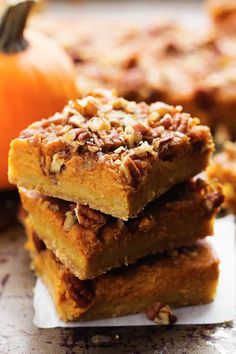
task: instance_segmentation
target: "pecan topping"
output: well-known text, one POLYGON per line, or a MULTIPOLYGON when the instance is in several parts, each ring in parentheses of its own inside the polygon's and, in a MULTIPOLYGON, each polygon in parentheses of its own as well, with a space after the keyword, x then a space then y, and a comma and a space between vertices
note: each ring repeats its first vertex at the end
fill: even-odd
POLYGON ((107 218, 105 215, 98 211, 92 209, 85 205, 77 204, 77 205, 74 210, 79 224, 83 227, 87 229, 93 230, 94 232, 98 232, 101 228, 103 226, 106 224, 107 218))
POLYGON ((72 226, 76 223, 76 217, 74 212, 72 211, 67 211, 65 214, 65 220, 63 226, 63 230, 67 232, 71 230, 72 226))
POLYGON ((165 161, 167 160, 171 160, 172 156, 172 147, 173 137, 171 136, 167 136, 163 138, 159 141, 158 148, 158 155, 161 160, 165 161))
POLYGON ((136 185, 140 182, 141 178, 141 174, 135 163, 132 158, 128 157, 130 156, 125 156, 123 160, 121 161, 120 170, 123 174, 127 180, 128 183, 131 184, 136 185))
POLYGON ((68 157, 75 152, 79 154, 90 153, 95 154, 94 158, 98 158, 114 166, 117 170, 121 170, 129 182, 136 184, 141 180, 145 168, 160 158, 166 161, 173 158, 175 146, 181 146, 183 139, 196 150, 207 148, 211 149, 209 128, 199 125, 199 120, 187 114, 182 112, 182 107, 169 105, 161 102, 157 102, 149 105, 144 102, 138 103, 116 96, 111 90, 96 90, 86 97, 69 102, 62 112, 57 114, 53 117, 34 123, 26 130, 21 133, 20 137, 28 140, 36 145, 42 145, 44 151, 50 151, 44 159, 45 173, 60 173, 68 157), (138 163, 134 161, 137 157, 138 163))
POLYGON ((61 169, 65 162, 64 154, 58 153, 57 153, 53 155, 51 164, 50 168, 50 172, 53 173, 60 173, 61 171, 61 169))
POLYGON ((141 219, 138 226, 140 232, 147 232, 151 230, 155 225, 155 221, 153 217, 150 215, 151 216, 146 216, 141 219))
POLYGON ((146 312, 146 315, 149 320, 153 321, 158 325, 166 325, 173 324, 177 321, 177 317, 172 313, 171 308, 167 305, 163 304, 159 302, 155 302, 150 306, 146 312))
POLYGON ((209 211, 211 211, 221 206, 221 205, 224 201, 224 195, 216 191, 211 193, 210 193, 207 195, 206 206, 209 211))
POLYGON ((84 308, 88 307, 91 303, 94 297, 95 293, 91 281, 82 281, 78 278, 67 272, 62 273, 62 278, 65 282, 67 289, 67 290, 72 298, 77 304, 79 307, 84 308))

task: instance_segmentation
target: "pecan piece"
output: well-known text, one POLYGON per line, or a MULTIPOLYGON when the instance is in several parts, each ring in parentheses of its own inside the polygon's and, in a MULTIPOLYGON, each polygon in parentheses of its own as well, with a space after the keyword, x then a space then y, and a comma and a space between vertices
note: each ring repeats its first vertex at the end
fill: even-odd
POLYGON ((166 129, 170 129, 173 123, 173 119, 171 115, 168 113, 167 112, 161 120, 160 120, 158 125, 161 126, 162 126, 166 129))
POLYGON ((62 167, 65 163, 65 161, 64 154, 59 152, 53 155, 52 160, 50 167, 50 172, 54 174, 62 172, 61 171, 62 167))
POLYGON ((150 215, 151 216, 146 216, 141 219, 139 223, 138 228, 140 232, 148 232, 155 226, 155 222, 154 218, 150 215))
POLYGON ((173 324, 177 321, 177 317, 173 314, 169 305, 166 305, 159 302, 155 302, 147 309, 146 314, 147 318, 152 321, 153 321, 158 325, 166 325, 173 324))
POLYGON ((65 282, 67 290, 71 297, 77 304, 79 307, 84 308, 88 307, 94 298, 95 292, 92 285, 92 282, 88 280, 84 281, 82 281, 78 278, 71 274, 67 272, 62 273, 62 278, 65 282))
POLYGON ((71 230, 72 226, 76 223, 76 217, 74 212, 72 211, 67 211, 65 214, 66 217, 65 218, 63 226, 63 230, 67 232, 71 230))
POLYGON ((207 198, 206 203, 205 203, 208 210, 211 211, 216 208, 220 207, 220 206, 224 201, 224 195, 216 191, 209 194, 208 194, 207 198))
POLYGON ((120 166, 120 170, 125 176, 129 184, 137 185, 140 182, 141 178, 141 174, 135 163, 129 156, 125 156, 120 166))
POLYGON ((101 228, 101 227, 105 225, 107 218, 105 215, 98 211, 92 209, 85 205, 77 204, 77 205, 74 210, 79 224, 83 227, 87 229, 89 229, 95 232, 98 232, 101 228))
POLYGON ((158 145, 158 150, 157 148, 159 158, 164 161, 171 161, 171 160, 173 157, 172 145, 173 141, 173 136, 167 136, 159 140, 158 145))

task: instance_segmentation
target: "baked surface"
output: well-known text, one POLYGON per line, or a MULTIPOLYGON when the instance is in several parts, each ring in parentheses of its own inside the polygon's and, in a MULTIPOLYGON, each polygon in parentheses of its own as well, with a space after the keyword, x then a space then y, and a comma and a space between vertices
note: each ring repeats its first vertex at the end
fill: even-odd
POLYGON ((23 207, 28 214, 34 229, 46 245, 71 272, 81 279, 95 278, 110 269, 129 264, 142 257, 175 248, 194 244, 198 239, 212 234, 214 218, 223 200, 220 187, 216 185, 209 185, 200 179, 183 183, 174 187, 164 195, 147 206, 139 216, 126 222, 113 218, 84 206, 62 201, 57 199, 45 197, 37 193, 20 188, 19 190, 23 207))
POLYGON ((223 191, 225 198, 225 207, 229 208, 236 215, 236 144, 231 142, 227 142, 224 146, 223 151, 215 156, 210 166, 208 167, 207 172, 209 178, 214 178, 220 181, 223 187, 223 191))
POLYGON ((29 189, 35 189, 43 194, 88 205, 92 208, 121 219, 126 220, 137 215, 149 202, 155 199, 179 182, 189 179, 204 169, 208 164, 213 147, 212 139, 209 128, 199 124, 199 120, 182 111, 180 106, 172 106, 157 102, 149 106, 143 102, 138 104, 116 96, 111 91, 95 90, 88 96, 80 100, 71 101, 62 112, 48 119, 34 123, 21 133, 19 137, 11 142, 11 147, 9 157, 9 178, 11 182, 29 189))
POLYGON ((175 307, 202 304, 212 301, 215 295, 218 280, 219 270, 218 266, 219 262, 217 257, 207 241, 200 241, 189 249, 183 249, 170 255, 150 257, 134 265, 113 271, 94 280, 82 281, 72 275, 54 255, 51 251, 47 250, 43 243, 37 237, 27 219, 26 224, 29 241, 28 246, 32 255, 32 264, 38 276, 42 278, 52 296, 58 314, 64 321, 83 320, 90 320, 102 318, 120 316, 145 311, 153 303, 157 301, 175 307))

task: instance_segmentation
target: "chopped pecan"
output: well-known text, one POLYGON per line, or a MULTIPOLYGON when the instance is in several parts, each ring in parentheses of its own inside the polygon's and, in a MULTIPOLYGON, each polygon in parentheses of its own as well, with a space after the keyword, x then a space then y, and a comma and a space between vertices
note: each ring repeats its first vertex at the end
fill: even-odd
POLYGON ((78 111, 78 113, 74 115, 69 118, 69 123, 76 127, 80 128, 83 127, 85 120, 85 119, 78 111))
POLYGON ((126 109, 126 108, 128 105, 128 101, 123 98, 119 97, 117 97, 113 102, 113 109, 117 110, 121 110, 126 109))
POLYGON ((135 132, 138 132, 144 134, 148 133, 150 131, 150 127, 146 126, 144 123, 140 122, 139 122, 133 125, 133 127, 135 132))
POLYGON ((187 132, 189 128, 190 122, 191 119, 189 115, 185 114, 179 115, 181 114, 176 114, 178 115, 175 115, 174 123, 173 125, 173 129, 183 133, 185 133, 187 132))
POLYGON ((95 132, 103 130, 108 131, 111 129, 111 126, 108 120, 97 117, 93 117, 95 118, 90 119, 89 123, 89 127, 91 131, 95 132))
POLYGON ((125 139, 128 144, 129 147, 133 147, 138 144, 138 143, 142 141, 142 133, 139 131, 135 131, 133 126, 129 125, 125 127, 125 131, 124 133, 125 139))
POLYGON ((85 117, 88 118, 90 118, 95 117, 98 111, 98 104, 97 100, 93 97, 92 96, 88 96, 86 97, 85 97, 80 100, 76 100, 74 101, 74 105, 77 111, 85 117))
POLYGON ((141 219, 139 223, 138 228, 140 232, 147 232, 151 230, 155 225, 155 221, 153 217, 150 215, 151 216, 146 216, 141 219))
POLYGON ((155 302, 147 309, 146 314, 147 318, 152 321, 153 321, 158 325, 166 325, 173 324, 177 321, 177 317, 172 313, 170 306, 163 304, 159 302, 155 302))
POLYGON ((68 143, 70 143, 76 139, 76 131, 73 129, 71 129, 71 130, 67 132, 63 135, 63 139, 68 143))
POLYGON ((172 125, 173 121, 172 116, 168 113, 166 113, 163 118, 159 121, 159 125, 164 127, 166 129, 170 129, 172 125))
POLYGON ((137 147, 133 149, 134 154, 138 157, 143 157, 147 155, 149 152, 149 154, 153 154, 154 150, 153 151, 153 146, 149 145, 149 143, 145 141, 146 142, 143 142, 137 147))
POLYGON ((66 160, 65 161, 64 153, 60 153, 60 152, 53 155, 51 164, 50 168, 50 172, 53 173, 60 173, 63 165, 64 165, 66 160))
POLYGON ((84 308, 88 307, 91 303, 94 297, 95 293, 92 281, 86 280, 83 281, 73 275, 67 271, 65 271, 62 275, 62 279, 64 280, 67 290, 71 297, 76 303, 79 307, 84 308))
POLYGON ((107 134, 99 135, 102 137, 103 143, 103 148, 107 151, 113 151, 119 147, 123 145, 123 141, 121 137, 116 133, 110 133, 112 134, 107 134))
POLYGON ((171 161, 171 160, 173 157, 172 142, 173 144, 173 136, 168 136, 168 135, 165 137, 160 139, 157 143, 158 143, 157 148, 156 146, 159 158, 164 161, 171 161))
POLYGON ((100 151, 102 149, 93 143, 92 142, 88 142, 87 145, 88 150, 93 153, 96 153, 100 151))
POLYGON ((83 227, 87 229, 89 229, 95 232, 98 232, 101 228, 103 226, 106 224, 107 218, 105 215, 98 211, 92 209, 85 205, 77 204, 77 205, 74 210, 79 224, 83 227))
POLYGON ((120 170, 124 175, 126 178, 128 183, 131 184, 136 185, 140 182, 141 178, 141 174, 135 163, 132 158, 128 157, 130 156, 125 156, 121 162, 120 169, 120 170))
MULTIPOLYGON (((174 111, 174 107, 165 103, 161 102, 156 102, 150 105, 150 111, 152 112, 156 112, 158 113, 160 117, 162 117, 167 114, 172 113, 174 111)), ((182 108, 179 105, 180 109, 182 108)))
POLYGON ((207 199, 205 203, 208 210, 211 211, 221 206, 224 201, 224 196, 223 194, 218 192, 219 191, 215 191, 215 192, 210 193, 207 195, 207 199))
POLYGON ((72 226, 76 223, 76 216, 74 212, 72 211, 67 211, 65 214, 66 217, 65 218, 63 226, 63 230, 67 232, 71 230, 72 226))
POLYGON ((77 131, 76 129, 77 142, 78 140, 79 144, 84 145, 87 140, 91 138, 91 134, 87 131, 86 130, 81 128, 81 130, 79 127, 77 131))

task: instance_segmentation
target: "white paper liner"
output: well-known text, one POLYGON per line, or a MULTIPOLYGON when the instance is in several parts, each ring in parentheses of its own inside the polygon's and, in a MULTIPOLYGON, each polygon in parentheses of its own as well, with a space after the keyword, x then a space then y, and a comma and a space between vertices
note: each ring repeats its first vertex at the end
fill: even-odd
MULTIPOLYGON (((207 238, 213 245, 220 259, 220 276, 218 289, 216 298, 213 302, 207 305, 195 306, 186 307, 174 310, 174 313, 178 319, 176 325, 181 325, 186 324, 190 325, 199 324, 213 324, 231 321, 234 317, 235 305, 235 250, 235 225, 233 216, 228 216, 223 218, 216 220, 215 227, 215 236, 207 238)), ((37 327, 42 328, 69 327, 97 327, 120 326, 133 326, 154 325, 154 323, 146 319, 144 314, 131 315, 122 317, 95 321, 66 323, 60 320, 57 315, 53 302, 46 287, 39 278, 37 279, 34 291, 34 306, 35 314, 33 322, 37 327)))

